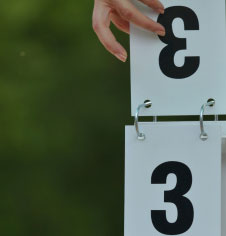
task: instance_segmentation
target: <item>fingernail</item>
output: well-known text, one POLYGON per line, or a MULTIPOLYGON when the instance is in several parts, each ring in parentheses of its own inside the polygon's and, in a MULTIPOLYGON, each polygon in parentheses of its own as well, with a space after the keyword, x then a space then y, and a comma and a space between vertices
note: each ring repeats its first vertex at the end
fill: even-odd
POLYGON ((161 36, 165 36, 165 31, 160 30, 155 32, 157 33, 157 34, 161 36))
POLYGON ((164 10, 165 12, 164 8, 158 8, 157 10, 160 14, 164 14, 164 10))
POLYGON ((124 62, 126 62, 127 58, 127 56, 123 54, 119 53, 119 54, 114 55, 120 60, 124 62))

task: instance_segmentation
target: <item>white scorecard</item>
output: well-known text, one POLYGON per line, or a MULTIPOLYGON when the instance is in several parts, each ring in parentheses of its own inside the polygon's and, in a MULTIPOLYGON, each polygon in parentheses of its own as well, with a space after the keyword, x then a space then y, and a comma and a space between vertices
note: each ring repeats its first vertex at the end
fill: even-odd
POLYGON ((207 114, 226 114, 226 49, 225 0, 218 0, 217 2, 212 0, 161 0, 165 7, 165 15, 160 15, 156 13, 148 7, 135 1, 141 11, 149 17, 163 25, 166 30, 166 37, 159 37, 155 34, 144 30, 131 24, 131 86, 132 108, 132 115, 134 115, 136 108, 146 100, 151 100, 153 107, 142 112, 143 116, 162 115, 198 115, 200 110, 201 105, 211 98, 216 99, 216 104, 212 109, 208 109, 207 114))
POLYGON ((155 236, 170 235, 193 236, 203 235, 208 236, 221 236, 221 131, 220 124, 206 124, 205 127, 209 137, 207 141, 202 141, 199 137, 200 132, 199 128, 199 124, 192 124, 184 122, 180 124, 176 123, 166 123, 160 124, 152 123, 140 125, 141 131, 145 133, 146 139, 142 141, 138 140, 133 126, 126 126, 125 171, 125 236, 155 236))

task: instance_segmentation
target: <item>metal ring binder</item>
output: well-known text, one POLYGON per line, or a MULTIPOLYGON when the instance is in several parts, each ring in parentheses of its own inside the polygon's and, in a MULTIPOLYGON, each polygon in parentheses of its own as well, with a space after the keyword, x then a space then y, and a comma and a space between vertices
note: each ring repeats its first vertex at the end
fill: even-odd
MULTIPOLYGON (((211 107, 215 105, 215 103, 216 103, 214 99, 209 99, 206 103, 202 105, 200 112, 200 131, 201 129, 200 139, 204 141, 208 139, 208 135, 205 131, 204 126, 204 113, 207 106, 211 107)), ((145 134, 140 132, 139 127, 139 117, 140 109, 143 108, 147 108, 151 107, 152 103, 150 100, 146 100, 144 103, 139 105, 136 110, 134 124, 137 135, 137 139, 140 140, 144 140, 145 138, 145 134)), ((154 122, 157 122, 157 117, 154 117, 154 122)), ((218 120, 218 116, 215 116, 215 120, 218 120)))
POLYGON ((151 107, 152 103, 150 100, 146 100, 143 104, 139 105, 137 109, 136 110, 134 124, 136 131, 138 140, 144 140, 145 138, 145 134, 141 133, 139 130, 139 115, 140 109, 144 107, 147 108, 151 107))
POLYGON ((209 99, 206 103, 202 105, 200 112, 200 131, 201 129, 200 139, 204 141, 208 139, 208 134, 205 132, 204 127, 204 115, 205 109, 207 106, 211 107, 215 105, 215 100, 213 99, 209 99))

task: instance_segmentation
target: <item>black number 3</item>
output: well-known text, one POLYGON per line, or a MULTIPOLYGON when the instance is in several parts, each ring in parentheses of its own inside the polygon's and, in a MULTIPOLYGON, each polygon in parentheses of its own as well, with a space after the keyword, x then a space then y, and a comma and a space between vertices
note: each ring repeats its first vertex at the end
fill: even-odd
POLYGON ((169 191, 165 191, 164 196, 164 202, 168 202, 173 203, 176 205, 178 211, 178 215, 177 219, 175 223, 168 223, 166 216, 166 210, 152 210, 151 213, 152 222, 154 226, 160 233, 168 235, 176 235, 181 234, 187 231, 191 226, 193 222, 194 216, 194 211, 193 206, 190 200, 183 196, 190 190, 192 183, 192 175, 190 170, 185 164, 178 162, 167 162, 158 166, 154 171, 152 175, 151 182, 153 184, 166 184, 166 179, 169 174, 175 174, 177 178, 177 183, 174 189, 169 191))
POLYGON ((173 20, 176 18, 181 18, 184 22, 185 30, 199 30, 199 22, 197 16, 194 11, 189 8, 181 6, 173 6, 175 7, 170 7, 166 9, 164 14, 159 16, 157 21, 165 27, 166 31, 166 35, 163 37, 159 36, 160 40, 168 45, 161 51, 159 58, 159 62, 161 71, 168 77, 176 79, 182 79, 186 78, 190 76, 196 72, 199 66, 200 62, 200 57, 196 56, 191 57, 187 56, 185 58, 185 62, 183 66, 179 67, 175 65, 174 60, 175 53, 180 50, 185 50, 187 47, 185 38, 178 38, 174 35, 172 27, 173 20))

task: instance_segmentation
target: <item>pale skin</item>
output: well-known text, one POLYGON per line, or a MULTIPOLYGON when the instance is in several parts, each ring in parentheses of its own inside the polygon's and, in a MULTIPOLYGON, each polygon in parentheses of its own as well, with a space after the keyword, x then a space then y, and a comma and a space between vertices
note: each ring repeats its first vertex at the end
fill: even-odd
MULTIPOLYGON (((106 49, 120 60, 124 62, 127 60, 127 53, 123 46, 118 42, 113 34, 110 29, 111 22, 120 30, 124 32, 129 34, 129 23, 132 23, 140 27, 153 32, 161 36, 165 36, 165 31, 164 27, 160 24, 154 21, 143 14, 134 6, 130 0, 95 0, 94 8, 93 13, 93 28, 98 37, 100 41, 106 49)), ((164 14, 164 7, 159 0, 136 0, 143 3, 151 8, 157 12, 157 13, 164 14)))

